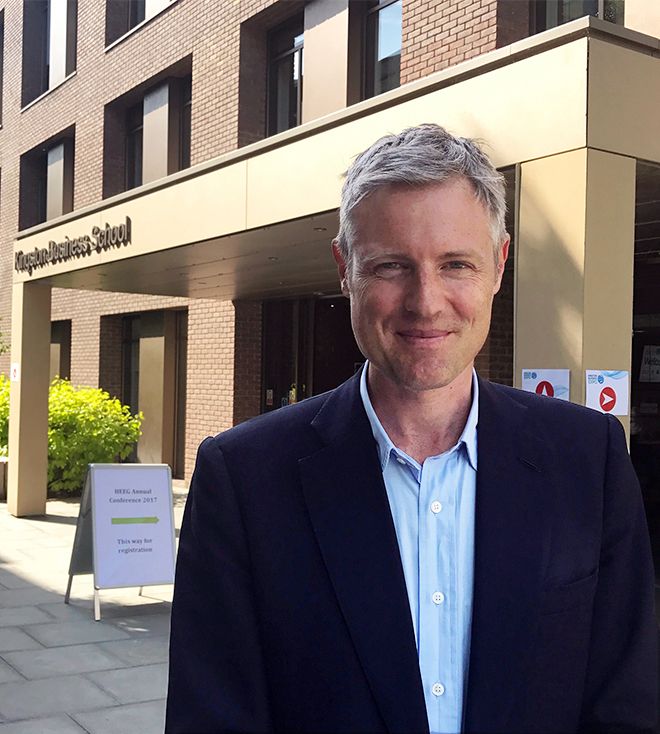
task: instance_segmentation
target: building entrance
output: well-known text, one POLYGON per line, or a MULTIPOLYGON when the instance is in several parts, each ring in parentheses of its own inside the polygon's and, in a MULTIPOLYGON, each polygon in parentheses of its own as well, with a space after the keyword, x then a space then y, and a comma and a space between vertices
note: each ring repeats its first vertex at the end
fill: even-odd
POLYGON ((340 296, 331 297, 265 301, 263 307, 262 393, 261 411, 267 412, 283 406, 332 389, 350 377, 363 364, 364 359, 357 346, 351 330, 349 300, 340 296))
POLYGON ((633 326, 631 373, 631 412, 630 441, 631 457, 642 488, 655 560, 656 577, 660 577, 660 207, 660 167, 639 162, 637 167, 633 326))

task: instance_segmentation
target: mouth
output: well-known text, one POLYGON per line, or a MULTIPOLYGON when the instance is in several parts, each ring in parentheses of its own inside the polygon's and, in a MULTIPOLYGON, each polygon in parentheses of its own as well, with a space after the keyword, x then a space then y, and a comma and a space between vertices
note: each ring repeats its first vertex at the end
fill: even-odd
POLYGON ((439 343, 448 337, 452 333, 451 331, 435 329, 405 329, 397 331, 397 335, 407 343, 413 345, 426 345, 431 346, 439 343))

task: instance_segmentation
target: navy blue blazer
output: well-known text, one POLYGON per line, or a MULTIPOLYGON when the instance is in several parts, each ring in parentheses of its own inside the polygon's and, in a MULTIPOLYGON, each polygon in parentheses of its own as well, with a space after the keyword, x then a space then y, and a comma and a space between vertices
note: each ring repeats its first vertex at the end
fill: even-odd
MULTIPOLYGON (((171 734, 212 732, 423 733, 428 727, 413 630, 395 532, 373 438, 354 377, 334 391, 246 422, 201 445, 180 536, 172 619, 166 731, 171 734)), ((657 629, 653 611, 653 573, 642 501, 620 424, 614 418, 567 403, 480 381, 473 622, 464 723, 465 732, 517 732, 640 731, 654 727, 657 711, 657 629)))

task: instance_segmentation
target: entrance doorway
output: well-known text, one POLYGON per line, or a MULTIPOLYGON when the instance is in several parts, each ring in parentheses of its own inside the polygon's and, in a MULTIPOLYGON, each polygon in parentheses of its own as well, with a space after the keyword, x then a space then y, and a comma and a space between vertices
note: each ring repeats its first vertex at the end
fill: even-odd
POLYGON ((660 166, 639 162, 637 166, 635 240, 633 326, 631 377, 631 457, 641 485, 654 555, 656 578, 660 577, 660 166))
POLYGON ((263 305, 262 412, 267 412, 283 406, 332 389, 353 375, 365 361, 357 346, 351 329, 349 300, 341 296, 265 301, 263 305))

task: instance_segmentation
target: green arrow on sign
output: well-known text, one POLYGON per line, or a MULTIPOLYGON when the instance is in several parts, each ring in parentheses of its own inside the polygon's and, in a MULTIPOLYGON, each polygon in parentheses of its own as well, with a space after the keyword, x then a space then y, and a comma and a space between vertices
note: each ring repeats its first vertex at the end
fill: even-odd
POLYGON ((115 525, 132 524, 154 524, 160 522, 157 516, 153 516, 151 517, 115 517, 111 518, 111 524, 115 525))

